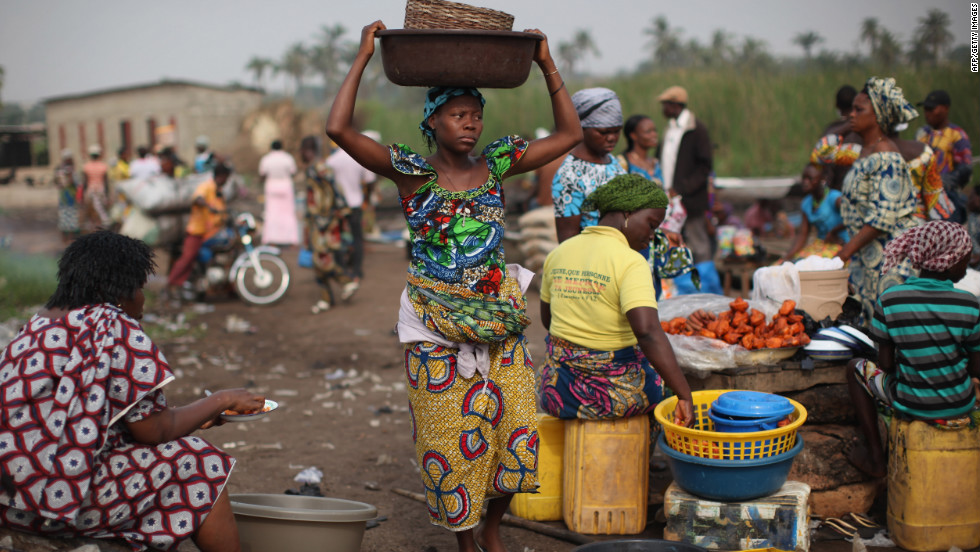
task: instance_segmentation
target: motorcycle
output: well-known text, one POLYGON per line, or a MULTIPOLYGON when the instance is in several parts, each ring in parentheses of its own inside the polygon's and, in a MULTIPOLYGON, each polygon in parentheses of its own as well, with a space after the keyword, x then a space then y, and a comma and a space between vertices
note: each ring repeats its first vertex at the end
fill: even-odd
POLYGON ((290 281, 289 268, 280 256, 281 250, 275 246, 254 244, 254 235, 257 227, 253 214, 245 212, 228 218, 228 225, 201 248, 194 270, 190 279, 191 289, 198 299, 226 290, 232 290, 247 303, 255 305, 267 305, 278 301, 287 291, 290 281))

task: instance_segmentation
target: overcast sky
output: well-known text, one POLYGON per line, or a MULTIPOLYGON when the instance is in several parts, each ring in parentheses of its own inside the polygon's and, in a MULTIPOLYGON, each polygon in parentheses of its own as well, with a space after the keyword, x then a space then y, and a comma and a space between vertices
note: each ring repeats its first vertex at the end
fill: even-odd
MULTIPOLYGON (((236 80, 249 85, 253 78, 244 68, 252 55, 278 59, 288 46, 298 41, 310 44, 321 25, 340 23, 348 29, 347 38, 355 40, 365 24, 380 18, 391 28, 402 28, 406 0, 170 0, 166 2, 134 2, 126 0, 0 0, 0 65, 6 70, 1 94, 4 101, 29 102, 55 96, 158 81, 163 78, 193 80, 222 85, 236 80)), ((601 55, 586 59, 582 68, 596 74, 610 74, 622 69, 633 69, 649 55, 647 36, 643 32, 659 14, 666 16, 671 26, 682 30, 683 39, 696 38, 705 44, 715 29, 724 29, 738 39, 749 36, 765 40, 773 54, 800 55, 802 51, 791 42, 797 33, 814 30, 827 40, 818 49, 867 52, 867 45, 857 43, 861 20, 874 16, 905 43, 929 8, 941 8, 950 15, 955 46, 969 42, 969 2, 965 0, 683 0, 670 2, 649 0, 477 0, 470 3, 504 11, 516 16, 515 31, 535 26, 546 33, 553 44, 569 39, 577 29, 589 29, 601 55)))

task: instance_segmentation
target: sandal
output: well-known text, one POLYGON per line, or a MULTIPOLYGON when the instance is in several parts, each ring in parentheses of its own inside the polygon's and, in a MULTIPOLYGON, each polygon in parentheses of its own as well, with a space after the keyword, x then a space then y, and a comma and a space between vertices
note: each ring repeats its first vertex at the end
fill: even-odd
MULTIPOLYGON (((853 539, 858 532, 857 528, 838 518, 826 518, 818 529, 826 529, 828 533, 837 535, 836 540, 853 539)), ((828 535, 828 538, 835 538, 833 537, 828 535)))
POLYGON ((849 519, 858 525, 860 525, 866 528, 880 528, 881 526, 875 522, 872 518, 864 514, 853 512, 845 515, 844 517, 849 519))
POLYGON ((863 514, 853 512, 842 516, 854 524, 849 524, 850 527, 854 527, 858 536, 863 539, 869 539, 874 537, 883 528, 871 518, 863 514))

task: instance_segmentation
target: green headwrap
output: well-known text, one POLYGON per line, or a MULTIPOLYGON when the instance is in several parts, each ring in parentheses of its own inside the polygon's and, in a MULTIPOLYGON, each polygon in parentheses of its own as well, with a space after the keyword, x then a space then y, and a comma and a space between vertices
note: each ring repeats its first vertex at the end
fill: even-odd
POLYGON ((634 212, 644 208, 661 209, 667 208, 669 200, 659 183, 655 182, 636 174, 626 174, 617 176, 595 190, 586 199, 582 209, 589 210, 598 210, 601 215, 612 212, 634 212))

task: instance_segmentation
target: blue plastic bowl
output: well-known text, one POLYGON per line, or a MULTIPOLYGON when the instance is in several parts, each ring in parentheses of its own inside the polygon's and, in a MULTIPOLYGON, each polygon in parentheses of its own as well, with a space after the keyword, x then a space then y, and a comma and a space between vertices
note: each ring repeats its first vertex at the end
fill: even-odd
POLYGON ((775 394, 753 391, 729 391, 720 395, 711 405, 711 410, 718 414, 743 418, 767 418, 775 416, 780 416, 784 417, 792 413, 795 409, 788 399, 775 394))
POLYGON ((713 409, 709 409, 708 416, 714 424, 715 431, 722 432, 736 433, 753 432, 777 429, 780 421, 786 418, 785 415, 762 418, 740 418, 716 413, 713 409))
POLYGON ((786 480, 794 459, 804 447, 803 438, 797 433, 795 446, 788 452, 760 459, 740 460, 725 460, 700 458, 678 452, 669 448, 662 433, 657 442, 666 456, 675 481, 681 488, 690 493, 704 498, 725 502, 734 502, 753 499, 773 494, 779 490, 786 480))

